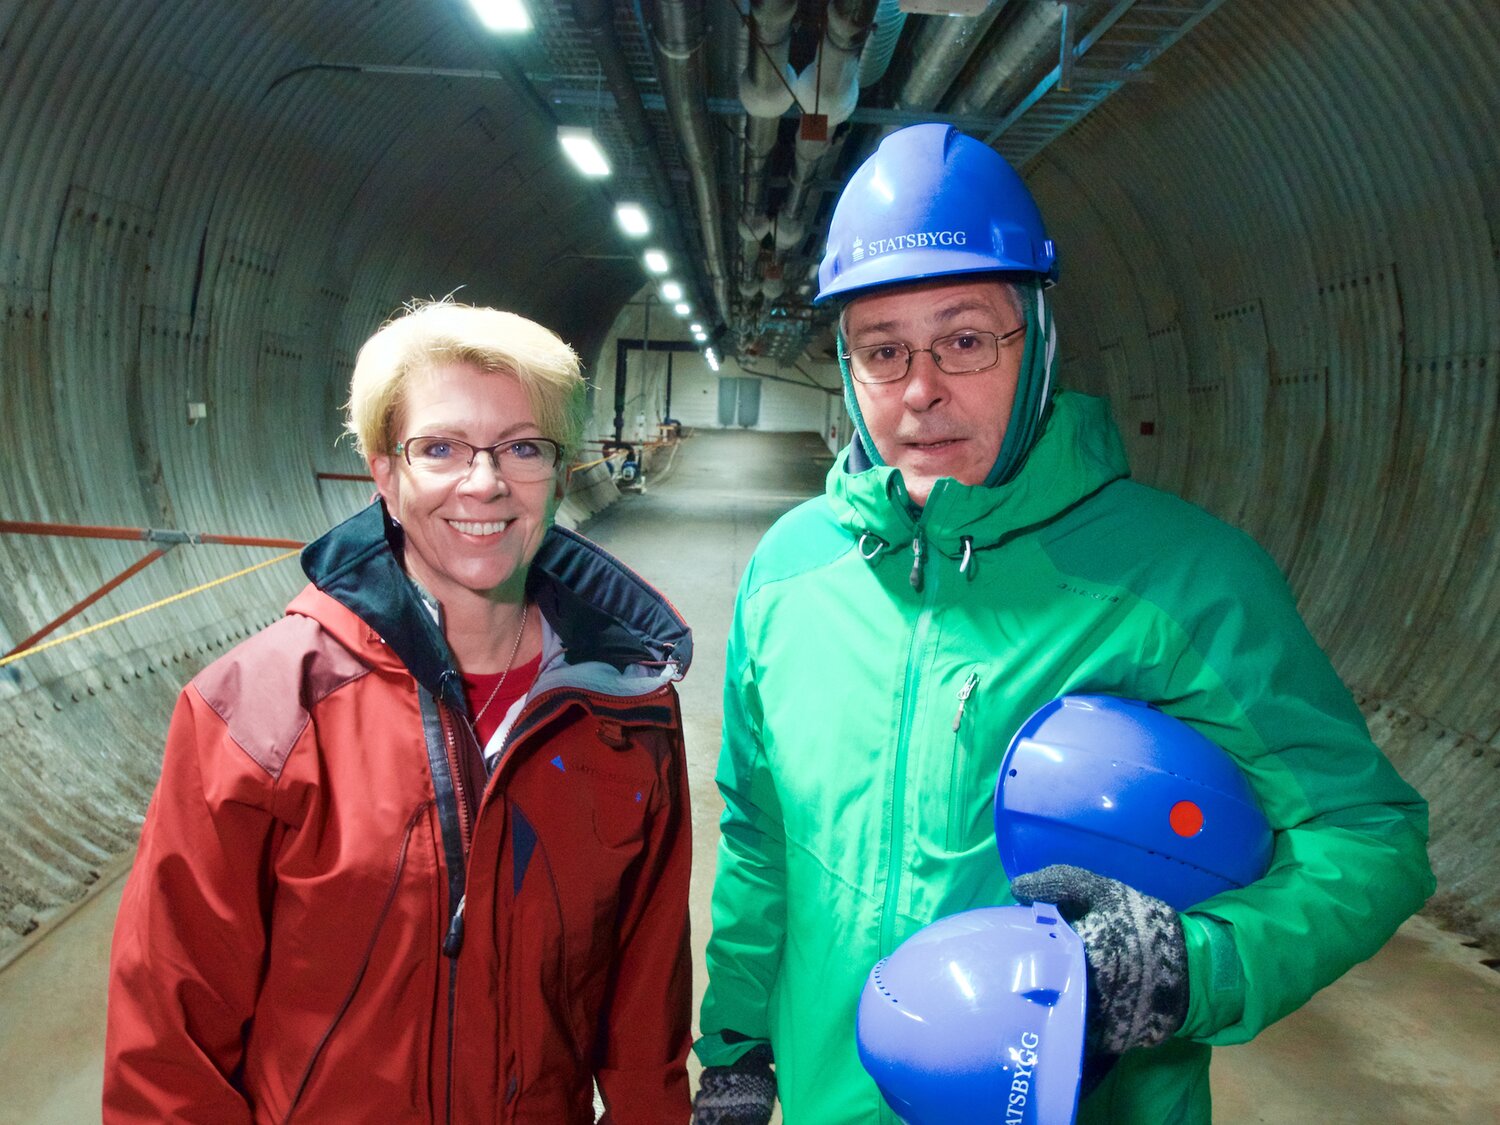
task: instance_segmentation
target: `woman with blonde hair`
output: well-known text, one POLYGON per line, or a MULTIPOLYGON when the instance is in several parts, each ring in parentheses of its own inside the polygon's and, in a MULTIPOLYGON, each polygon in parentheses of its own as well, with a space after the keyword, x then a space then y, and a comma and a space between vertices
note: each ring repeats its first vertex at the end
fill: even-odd
POLYGON ((584 388, 576 355, 553 333, 515 314, 442 302, 415 306, 379 330, 358 354, 347 422, 375 477, 379 499, 303 551, 309 583, 281 619, 204 670, 182 692, 114 936, 104 1099, 105 1122, 593 1122, 595 1084, 615 1125, 686 1119, 689 980, 687 901, 690 831, 681 721, 674 685, 690 663, 691 633, 674 609, 643 580, 589 541, 552 522, 565 485, 564 455, 578 446, 584 388))

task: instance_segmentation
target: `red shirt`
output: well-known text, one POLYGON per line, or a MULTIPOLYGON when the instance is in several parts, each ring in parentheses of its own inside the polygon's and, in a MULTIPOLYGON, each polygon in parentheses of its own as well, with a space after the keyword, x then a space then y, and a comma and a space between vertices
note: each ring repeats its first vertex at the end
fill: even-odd
POLYGON ((472 715, 476 715, 475 728, 480 746, 485 747, 501 724, 510 707, 527 693, 539 673, 541 658, 540 652, 534 659, 505 673, 463 675, 463 680, 472 715))

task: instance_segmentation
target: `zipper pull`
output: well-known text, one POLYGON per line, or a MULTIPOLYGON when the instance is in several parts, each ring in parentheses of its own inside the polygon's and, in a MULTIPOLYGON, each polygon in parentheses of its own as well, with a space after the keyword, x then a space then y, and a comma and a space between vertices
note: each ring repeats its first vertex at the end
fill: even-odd
POLYGON ((922 592, 924 583, 923 578, 924 560, 924 544, 920 533, 912 540, 913 564, 909 578, 910 584, 915 591, 922 592))
POLYGON ((452 918, 442 945, 442 953, 449 958, 456 958, 460 952, 463 941, 463 919, 466 901, 466 894, 461 898, 452 918))
POLYGON ((954 733, 959 730, 966 702, 977 685, 979 677, 977 671, 971 671, 958 693, 958 708, 952 726, 954 733))

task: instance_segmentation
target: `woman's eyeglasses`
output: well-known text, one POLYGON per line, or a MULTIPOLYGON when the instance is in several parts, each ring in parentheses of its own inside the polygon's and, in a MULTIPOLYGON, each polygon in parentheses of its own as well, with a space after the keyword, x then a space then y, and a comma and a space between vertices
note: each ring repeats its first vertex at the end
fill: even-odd
POLYGON ((459 439, 440 436, 414 436, 397 443, 393 452, 402 455, 413 470, 435 477, 459 478, 468 474, 480 452, 489 455, 497 475, 507 481, 530 482, 545 480, 553 474, 562 460, 563 449, 559 443, 542 437, 518 438, 488 446, 477 446, 459 439))

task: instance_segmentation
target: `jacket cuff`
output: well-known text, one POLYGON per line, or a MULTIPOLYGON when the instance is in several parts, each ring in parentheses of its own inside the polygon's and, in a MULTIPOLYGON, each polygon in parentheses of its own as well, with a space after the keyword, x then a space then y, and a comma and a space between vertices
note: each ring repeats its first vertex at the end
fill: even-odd
POLYGON ((703 1066, 728 1066, 737 1062, 745 1055, 758 1046, 764 1045, 769 1046, 769 1040, 749 1038, 732 1031, 704 1035, 693 1044, 693 1051, 703 1066))
POLYGON ((691 1111, 691 1098, 685 1065, 679 1064, 660 1069, 648 1068, 643 1070, 599 1069, 594 1077, 608 1109, 608 1120, 615 1125, 643 1125, 654 1122, 686 1120, 691 1111))
MULTIPOLYGON (((1189 1004, 1186 1018, 1177 1036, 1197 1040, 1209 1040, 1225 1029, 1243 1020, 1245 1003, 1245 982, 1231 927, 1210 915, 1182 913, 1181 918, 1188 960, 1189 1004)), ((1225 1041, 1237 1041, 1227 1036, 1225 1041)))

